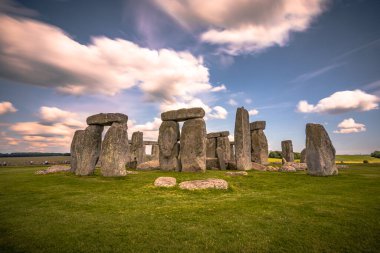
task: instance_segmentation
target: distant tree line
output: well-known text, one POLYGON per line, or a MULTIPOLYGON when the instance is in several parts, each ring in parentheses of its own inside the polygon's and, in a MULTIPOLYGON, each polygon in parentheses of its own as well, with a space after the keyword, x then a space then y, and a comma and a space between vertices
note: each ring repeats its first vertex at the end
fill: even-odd
MULTIPOLYGON (((270 151, 269 154, 269 158, 277 158, 281 159, 282 157, 282 152, 280 151, 270 151)), ((298 152, 294 152, 294 159, 300 159, 300 153, 298 152)))
POLYGON ((37 157, 54 156, 70 156, 70 153, 50 153, 32 152, 18 152, 16 153, 0 153, 0 157, 37 157))
POLYGON ((375 151, 371 153, 371 157, 380 158, 380 151, 375 151))

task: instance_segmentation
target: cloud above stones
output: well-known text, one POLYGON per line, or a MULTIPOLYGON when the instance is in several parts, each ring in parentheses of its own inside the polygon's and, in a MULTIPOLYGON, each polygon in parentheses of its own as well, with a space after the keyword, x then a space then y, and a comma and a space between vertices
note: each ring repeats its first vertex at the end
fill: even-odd
POLYGON ((252 109, 248 111, 249 115, 252 116, 260 114, 258 113, 260 112, 256 109, 252 109))
POLYGON ((220 51, 229 54, 234 55, 259 52, 269 47, 276 46, 285 46, 288 42, 292 32, 301 32, 307 30, 315 18, 319 16, 326 8, 327 0, 268 0, 264 1, 260 0, 220 0, 217 4, 213 1, 193 0, 155 0, 156 4, 183 27, 188 30, 201 29, 200 40, 207 43, 220 46, 220 51))
POLYGON ((336 92, 329 96, 320 100, 316 105, 310 104, 305 100, 300 101, 297 106, 297 111, 301 113, 318 113, 337 114, 344 113, 352 111, 368 111, 378 109, 379 107, 380 98, 374 95, 369 94, 361 90, 348 90, 346 91, 342 91, 336 92))
POLYGON ((11 102, 7 101, 2 101, 4 102, 0 102, 0 115, 6 114, 9 113, 13 113, 17 111, 17 110, 13 105, 11 102))
POLYGON ((351 118, 343 120, 341 123, 338 124, 338 130, 335 130, 334 133, 345 134, 362 132, 366 131, 366 127, 365 125, 360 123, 356 123, 354 119, 352 118, 351 118))

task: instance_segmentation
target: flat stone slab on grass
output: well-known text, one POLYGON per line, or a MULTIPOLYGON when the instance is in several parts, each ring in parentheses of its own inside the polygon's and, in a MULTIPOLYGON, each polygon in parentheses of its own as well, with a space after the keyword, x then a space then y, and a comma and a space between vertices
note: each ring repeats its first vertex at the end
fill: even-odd
POLYGON ((176 178, 172 177, 160 177, 155 180, 154 185, 157 187, 174 187, 176 184, 176 178))
POLYGON ((226 175, 231 176, 245 176, 249 174, 245 171, 238 171, 236 172, 226 172, 226 175))
POLYGON ((100 113, 88 117, 86 121, 88 125, 96 125, 111 126, 113 122, 122 123, 127 123, 128 119, 128 116, 124 114, 120 113, 100 113))
POLYGON ((136 169, 139 170, 144 171, 155 170, 159 170, 160 168, 159 160, 151 160, 153 161, 149 161, 139 164, 136 169))
POLYGON ((68 166, 56 165, 54 165, 46 169, 37 171, 34 173, 39 175, 55 173, 60 172, 69 172, 71 168, 68 166))
POLYGON ((179 184, 180 189, 191 190, 210 189, 228 189, 228 182, 222 179, 204 179, 206 180, 201 180, 185 181, 179 184))
POLYGON ((186 108, 164 112, 161 115, 162 122, 163 121, 183 121, 191 119, 199 118, 203 118, 205 116, 205 112, 203 108, 197 107, 196 108, 192 108, 186 109, 186 108))

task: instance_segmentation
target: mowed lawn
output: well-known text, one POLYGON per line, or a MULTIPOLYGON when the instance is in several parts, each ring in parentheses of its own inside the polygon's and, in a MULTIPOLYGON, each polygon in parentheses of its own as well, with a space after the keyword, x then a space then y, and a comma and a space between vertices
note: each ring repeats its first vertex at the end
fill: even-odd
POLYGON ((204 174, 164 172, 142 172, 122 178, 105 178, 98 175, 87 177, 80 177, 66 173, 46 175, 35 175, 36 167, 0 167, 0 252, 379 252, 380 246, 380 164, 357 164, 340 171, 340 175, 333 177, 310 177, 303 172, 291 173, 249 171, 246 177, 228 177, 221 171, 208 171, 204 174), (160 176, 175 176, 180 183, 185 180, 207 178, 225 178, 230 184, 230 190, 183 191, 178 188, 170 189, 160 189, 153 186, 154 180, 160 176))

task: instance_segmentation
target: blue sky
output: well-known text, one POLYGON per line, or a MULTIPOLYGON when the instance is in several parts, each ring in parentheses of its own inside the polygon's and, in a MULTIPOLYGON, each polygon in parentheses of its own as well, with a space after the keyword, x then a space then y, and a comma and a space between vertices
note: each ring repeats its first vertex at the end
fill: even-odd
POLYGON ((290 138, 296 151, 301 151, 305 142, 305 123, 312 122, 324 124, 339 154, 367 153, 380 149, 379 125, 380 79, 380 1, 374 0, 249 0, 223 0, 210 2, 197 0, 176 1, 162 0, 124 1, 64 1, 30 0, 26 1, 0 0, 0 135, 0 152, 39 151, 67 152, 74 131, 85 127, 86 116, 101 112, 120 112, 128 115, 130 133, 137 130, 144 131, 144 139, 156 140, 162 111, 184 107, 201 106, 206 110, 207 132, 227 130, 233 135, 236 108, 242 106, 250 111, 250 121, 267 120, 266 133, 271 150, 279 150, 281 141, 290 138))

